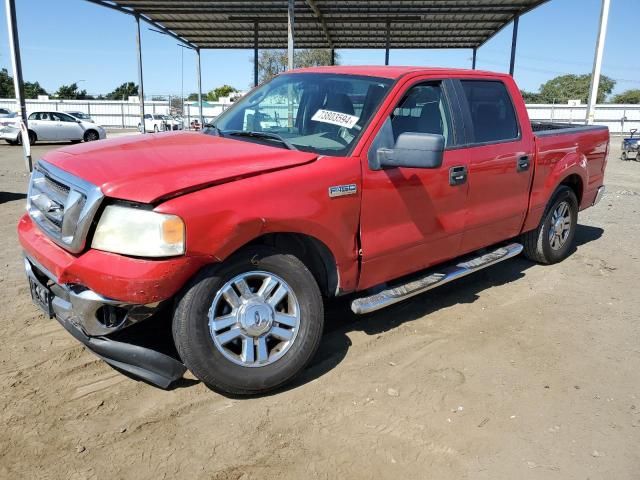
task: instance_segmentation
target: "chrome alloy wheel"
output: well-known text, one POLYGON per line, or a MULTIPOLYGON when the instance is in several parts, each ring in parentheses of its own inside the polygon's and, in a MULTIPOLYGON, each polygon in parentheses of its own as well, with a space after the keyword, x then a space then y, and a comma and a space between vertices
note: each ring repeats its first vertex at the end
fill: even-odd
POLYGON ((217 293, 208 312, 210 334, 217 349, 229 360, 244 367, 261 367, 271 364, 281 358, 292 346, 298 333, 300 322, 300 309, 297 298, 289 285, 280 277, 272 273, 264 271, 250 271, 236 276, 226 283, 217 293))
POLYGON ((555 250, 558 250, 562 248, 566 242, 570 234, 572 221, 571 216, 571 211, 568 202, 564 201, 557 206, 552 215, 549 231, 549 240, 551 248, 555 250))

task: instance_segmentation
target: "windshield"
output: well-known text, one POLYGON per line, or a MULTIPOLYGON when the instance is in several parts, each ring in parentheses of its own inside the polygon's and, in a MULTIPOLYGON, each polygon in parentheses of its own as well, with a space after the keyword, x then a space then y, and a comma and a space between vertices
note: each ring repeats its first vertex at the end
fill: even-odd
POLYGON ((315 153, 340 156, 348 154, 390 87, 392 81, 387 79, 349 75, 303 73, 279 76, 248 94, 219 116, 207 133, 283 147, 290 147, 315 153), (243 134, 248 132, 255 133, 250 136, 243 134))

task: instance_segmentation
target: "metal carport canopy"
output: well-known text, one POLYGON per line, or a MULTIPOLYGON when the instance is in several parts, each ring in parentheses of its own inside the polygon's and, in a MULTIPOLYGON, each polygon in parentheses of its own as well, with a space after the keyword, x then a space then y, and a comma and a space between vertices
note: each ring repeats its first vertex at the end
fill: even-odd
MULTIPOLYGON (((332 48, 433 49, 456 48, 478 49, 511 21, 549 0, 296 0, 294 4, 295 18, 295 48, 332 48)), ((199 49, 288 48, 288 0, 218 1, 186 0, 88 0, 94 3, 110 6, 142 16, 144 20, 165 28, 190 45, 199 49), (257 30, 257 46, 254 36, 257 30)))

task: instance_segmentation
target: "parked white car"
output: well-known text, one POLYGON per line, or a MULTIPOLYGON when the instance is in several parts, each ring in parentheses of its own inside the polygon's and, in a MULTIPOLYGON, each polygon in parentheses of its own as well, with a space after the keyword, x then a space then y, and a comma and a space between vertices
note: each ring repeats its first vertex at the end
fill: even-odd
MULTIPOLYGON (((30 143, 33 144, 37 141, 69 141, 74 142, 87 141, 93 141, 106 138, 106 132, 103 127, 90 122, 77 119, 67 113, 51 111, 37 111, 28 116, 28 131, 30 143)), ((12 124, 0 129, 0 138, 11 144, 21 144, 19 122, 12 124)))
MULTIPOLYGON (((167 130, 167 123, 164 115, 156 114, 144 114, 145 132, 158 132, 167 130)), ((138 126, 139 131, 143 131, 140 122, 138 126)))

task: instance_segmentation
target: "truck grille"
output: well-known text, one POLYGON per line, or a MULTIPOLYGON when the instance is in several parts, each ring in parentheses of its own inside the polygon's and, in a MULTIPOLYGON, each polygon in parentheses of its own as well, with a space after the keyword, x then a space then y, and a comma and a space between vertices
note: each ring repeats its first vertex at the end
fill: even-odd
POLYGON ((68 173, 42 160, 37 163, 31 176, 27 201, 27 210, 33 220, 43 232, 57 244, 74 253, 78 253, 84 249, 87 234, 96 212, 102 200, 103 196, 98 187, 68 173))

